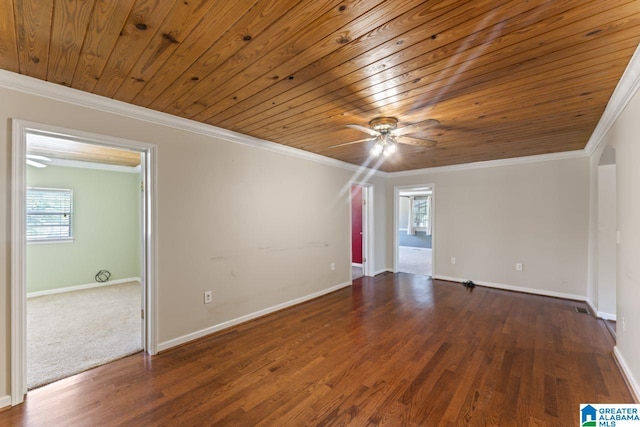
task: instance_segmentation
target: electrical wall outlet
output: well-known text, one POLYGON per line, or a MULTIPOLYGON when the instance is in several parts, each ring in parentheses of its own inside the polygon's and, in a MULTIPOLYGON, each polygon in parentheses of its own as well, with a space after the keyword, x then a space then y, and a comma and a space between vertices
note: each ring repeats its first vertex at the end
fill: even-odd
POLYGON ((212 302, 212 291, 208 291, 204 292, 204 304, 207 304, 212 302))
POLYGON ((331 263, 330 266, 331 271, 335 271, 336 267, 336 264, 335 263, 331 263))
POLYGON ((523 264, 521 263, 516 263, 516 270, 519 271, 523 271, 523 264))
POLYGON ((451 257, 451 264, 456 264, 456 259, 455 257, 451 257))

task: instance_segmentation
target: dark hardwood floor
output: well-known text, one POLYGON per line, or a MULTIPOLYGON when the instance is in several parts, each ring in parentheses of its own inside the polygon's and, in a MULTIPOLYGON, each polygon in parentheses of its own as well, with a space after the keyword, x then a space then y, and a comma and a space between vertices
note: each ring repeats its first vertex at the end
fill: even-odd
POLYGON ((604 323, 611 335, 615 343, 616 339, 616 321, 612 320, 604 320, 604 323))
POLYGON ((404 274, 388 274, 356 280, 353 286, 154 356, 135 355, 41 388, 29 393, 24 404, 0 413, 0 425, 66 426, 125 425, 233 425, 246 426, 349 425, 430 426, 434 425, 559 426, 578 425, 580 403, 629 403, 634 402, 612 357, 613 342, 602 321, 576 311, 577 302, 478 287, 471 292, 457 284, 404 274))

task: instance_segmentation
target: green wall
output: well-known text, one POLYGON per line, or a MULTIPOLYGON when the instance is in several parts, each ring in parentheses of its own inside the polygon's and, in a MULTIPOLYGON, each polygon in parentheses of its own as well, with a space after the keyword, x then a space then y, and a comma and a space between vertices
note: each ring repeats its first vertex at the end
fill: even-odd
POLYGON ((75 240, 70 243, 27 243, 27 292, 35 292, 85 284, 94 283, 96 273, 102 269, 110 270, 113 280, 140 276, 140 213, 139 209, 140 197, 140 175, 135 173, 119 172, 56 166, 51 166, 41 169, 27 166, 27 185, 31 187, 68 188, 73 190, 73 232, 75 240))

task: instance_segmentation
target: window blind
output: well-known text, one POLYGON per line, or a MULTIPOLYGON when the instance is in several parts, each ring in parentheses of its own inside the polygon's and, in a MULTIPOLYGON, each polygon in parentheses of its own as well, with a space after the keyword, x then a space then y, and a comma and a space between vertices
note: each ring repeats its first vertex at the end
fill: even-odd
POLYGON ((72 190, 68 189, 27 188, 27 198, 26 196, 27 238, 28 241, 40 241, 68 239, 72 238, 72 190))

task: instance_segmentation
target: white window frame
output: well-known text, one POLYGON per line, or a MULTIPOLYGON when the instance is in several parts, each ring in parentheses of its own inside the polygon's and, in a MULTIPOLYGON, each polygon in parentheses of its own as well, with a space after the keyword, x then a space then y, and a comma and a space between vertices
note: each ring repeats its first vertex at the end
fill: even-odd
POLYGON ((414 197, 413 201, 412 212, 412 216, 413 228, 418 231, 426 231, 428 236, 430 234, 432 217, 431 219, 431 211, 432 195, 428 195, 426 196, 418 196, 414 197), (421 226, 417 220, 418 216, 416 212, 416 202, 422 202, 423 200, 425 203, 425 208, 426 212, 424 212, 425 221, 425 225, 421 226))
POLYGON ((33 187, 27 187, 27 210, 26 214, 27 222, 26 226, 27 236, 27 244, 66 243, 75 241, 73 230, 73 225, 74 221, 73 214, 73 190, 66 188, 55 188, 33 187), (69 215, 68 236, 60 237, 55 236, 49 237, 38 236, 30 238, 28 231, 30 228, 28 219, 30 215, 34 215, 28 209, 29 191, 36 191, 64 193, 69 195, 69 207, 68 211, 52 212, 51 214, 69 215))

